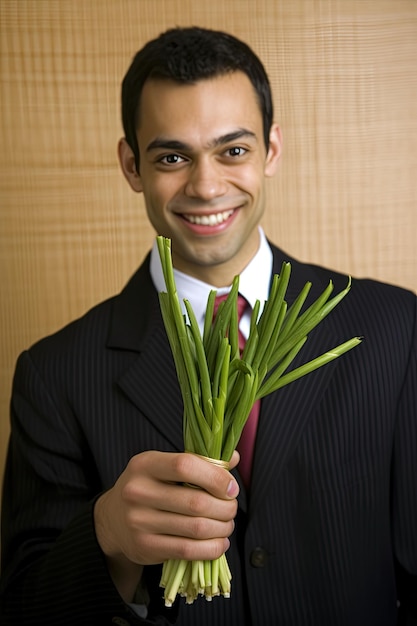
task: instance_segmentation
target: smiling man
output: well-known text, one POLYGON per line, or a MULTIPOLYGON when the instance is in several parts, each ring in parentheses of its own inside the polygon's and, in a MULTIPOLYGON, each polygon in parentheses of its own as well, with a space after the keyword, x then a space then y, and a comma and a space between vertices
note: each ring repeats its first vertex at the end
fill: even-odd
MULTIPOLYGON (((302 356, 304 362, 357 333, 365 337, 361 348, 262 400, 250 477, 242 481, 238 452, 232 457, 231 472, 183 451, 181 395, 158 303, 158 292, 166 289, 155 245, 123 291, 54 335, 37 343, 18 358, 11 405, 12 430, 4 485, 3 516, 2 625, 172 624, 210 626, 411 626, 417 623, 417 506, 416 297, 408 291, 368 280, 353 280, 351 293, 314 333, 302 356), (226 551, 233 577, 231 597, 165 607, 159 585, 162 563, 169 559, 205 560, 218 557, 226 551)), ((260 61, 246 44, 225 33, 196 28, 169 30, 137 52, 121 86, 124 135, 119 144, 120 166, 131 188, 144 196, 148 217, 157 234, 171 238, 178 294, 190 301, 202 326, 208 293, 213 287, 226 294, 236 273, 240 275, 239 288, 248 304, 239 328, 247 337, 251 306, 267 298, 271 280, 285 259, 292 264, 289 305, 307 281, 313 282, 312 299, 332 280, 337 290, 345 286, 348 278, 325 268, 300 263, 269 242, 259 224, 266 208, 265 181, 277 172, 282 144, 279 126, 274 122, 269 80, 260 61)))
POLYGON ((180 84, 171 80, 152 78, 146 82, 142 91, 137 121, 138 148, 141 156, 139 172, 137 171, 133 151, 124 138, 120 144, 120 159, 124 173, 133 189, 144 194, 149 219, 157 232, 172 239, 175 268, 217 287, 229 286, 235 275, 241 272, 255 255, 259 247, 258 225, 265 209, 264 178, 275 173, 281 151, 280 129, 274 123, 269 130, 268 146, 264 142, 263 123, 257 94, 247 75, 240 71, 234 71, 190 84, 180 84))

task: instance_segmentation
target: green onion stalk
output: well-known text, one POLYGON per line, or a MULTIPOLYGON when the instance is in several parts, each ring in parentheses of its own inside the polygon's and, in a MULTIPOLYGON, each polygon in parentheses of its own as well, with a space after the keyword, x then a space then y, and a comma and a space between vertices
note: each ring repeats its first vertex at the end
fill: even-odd
MULTIPOLYGON (((183 315, 174 279, 170 239, 158 235, 157 242, 167 291, 159 294, 161 312, 172 352, 183 401, 183 434, 185 451, 202 456, 227 468, 252 407, 256 401, 335 359, 360 343, 361 338, 355 337, 296 368, 288 369, 306 342, 308 335, 340 302, 350 290, 351 280, 343 291, 332 297, 333 285, 331 281, 318 298, 303 310, 312 283, 307 283, 289 308, 285 299, 291 272, 291 263, 283 262, 280 274, 274 275, 269 296, 260 315, 260 301, 256 302, 251 317, 249 336, 241 355, 239 349, 237 307, 239 277, 235 276, 228 298, 220 304, 214 320, 213 316, 216 291, 212 289, 208 298, 204 326, 202 335, 189 300, 183 300, 187 315, 183 315)), ((164 590, 165 605, 171 607, 178 594, 185 597, 187 603, 192 603, 201 594, 208 600, 219 594, 229 598, 231 587, 231 573, 224 553, 219 559, 208 561, 169 560, 164 563, 160 583, 164 590)))

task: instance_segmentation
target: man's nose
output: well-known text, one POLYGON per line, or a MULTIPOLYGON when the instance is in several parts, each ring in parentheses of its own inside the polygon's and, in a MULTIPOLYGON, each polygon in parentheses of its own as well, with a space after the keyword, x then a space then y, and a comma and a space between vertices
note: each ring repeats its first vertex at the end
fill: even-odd
POLYGON ((225 194, 227 190, 227 185, 224 179, 220 165, 214 162, 207 160, 203 160, 200 162, 195 162, 190 169, 189 176, 185 186, 185 193, 187 196, 206 200, 210 200, 225 194))

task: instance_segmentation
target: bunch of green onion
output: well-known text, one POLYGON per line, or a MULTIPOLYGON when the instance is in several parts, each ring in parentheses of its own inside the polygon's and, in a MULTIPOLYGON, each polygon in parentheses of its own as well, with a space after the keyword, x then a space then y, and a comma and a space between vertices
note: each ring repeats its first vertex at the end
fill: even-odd
MULTIPOLYGON (((255 401, 335 359, 360 343, 360 337, 353 338, 295 369, 287 370, 305 343, 309 334, 336 306, 350 290, 350 281, 345 289, 331 299, 333 287, 332 282, 308 308, 302 310, 311 286, 308 282, 289 308, 285 299, 291 271, 290 263, 283 263, 280 274, 273 277, 270 294, 260 315, 260 301, 256 302, 251 318, 249 336, 241 355, 239 350, 237 304, 239 277, 235 277, 228 298, 221 303, 213 321, 216 290, 211 291, 207 303, 203 337, 189 301, 184 300, 187 316, 183 315, 176 288, 172 263, 171 240, 158 235, 157 243, 167 291, 159 294, 162 315, 173 356, 184 405, 183 424, 184 449, 213 461, 224 462, 226 468, 236 447, 248 416, 255 401)), ((192 603, 200 594, 210 600, 217 595, 230 596, 231 576, 225 553, 217 560, 205 561, 170 560, 164 563, 161 580, 166 606, 171 606, 178 594, 185 597, 187 603, 192 603)))

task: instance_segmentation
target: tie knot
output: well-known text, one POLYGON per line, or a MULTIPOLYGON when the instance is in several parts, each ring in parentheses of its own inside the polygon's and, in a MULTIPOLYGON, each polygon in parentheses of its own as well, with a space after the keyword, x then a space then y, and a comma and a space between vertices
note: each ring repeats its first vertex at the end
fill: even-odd
MULTIPOLYGON (((238 294, 237 301, 237 308, 238 320, 240 321, 241 317, 246 309, 248 305, 247 300, 240 294, 238 294)), ((229 294, 225 294, 216 296, 214 304, 213 317, 215 317, 217 313, 219 307, 222 302, 226 300, 229 294)))
POLYGON ((237 301, 237 305, 238 319, 240 320, 243 314, 248 306, 248 303, 246 299, 240 294, 238 294, 237 301))

